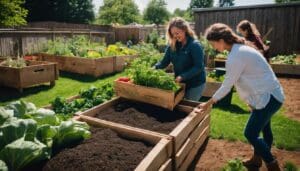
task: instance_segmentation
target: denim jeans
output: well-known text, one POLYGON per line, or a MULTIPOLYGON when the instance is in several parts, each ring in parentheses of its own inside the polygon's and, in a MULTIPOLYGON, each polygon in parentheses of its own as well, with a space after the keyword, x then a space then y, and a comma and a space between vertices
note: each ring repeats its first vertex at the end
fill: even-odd
POLYGON ((186 90, 184 98, 188 100, 197 101, 199 101, 202 95, 202 93, 205 87, 205 83, 204 83, 200 85, 199 86, 190 88, 186 90))
POLYGON ((257 110, 253 110, 247 123, 244 133, 245 136, 254 148, 254 153, 260 155, 265 162, 268 163, 273 162, 274 158, 271 153, 271 148, 273 141, 273 136, 271 128, 271 118, 280 108, 282 104, 282 103, 278 101, 271 95, 270 101, 268 103, 265 108, 257 110), (259 138, 259 134, 261 131, 263 134, 263 138, 259 138))

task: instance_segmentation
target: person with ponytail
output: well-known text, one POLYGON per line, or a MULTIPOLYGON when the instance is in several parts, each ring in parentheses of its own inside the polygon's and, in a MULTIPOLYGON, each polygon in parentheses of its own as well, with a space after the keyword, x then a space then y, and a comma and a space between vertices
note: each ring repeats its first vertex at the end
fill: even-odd
POLYGON ((186 85, 185 99, 196 101, 200 99, 202 92, 205 87, 206 77, 204 62, 204 54, 203 49, 200 44, 194 32, 189 25, 185 20, 179 17, 174 17, 168 24, 166 32, 166 36, 168 41, 168 45, 165 51, 163 59, 155 65, 155 69, 163 69, 167 67, 171 63, 173 64, 175 77, 175 81, 181 83, 185 83, 186 85))
POLYGON ((269 46, 265 45, 262 40, 259 32, 256 27, 256 25, 247 20, 242 20, 237 26, 237 32, 239 32, 247 41, 251 42, 254 47, 260 52, 262 53, 268 62, 269 62, 269 57, 270 59, 269 52, 269 46))
POLYGON ((247 139, 254 148, 254 155, 248 160, 244 160, 243 163, 246 167, 251 168, 257 167, 258 168, 262 166, 262 159, 265 163, 269 171, 275 171, 280 170, 278 163, 271 153, 271 148, 273 141, 273 136, 270 123, 272 117, 280 108, 284 100, 284 94, 281 86, 270 66, 261 54, 257 50, 250 46, 246 45, 244 39, 235 34, 229 26, 221 23, 217 23, 208 27, 205 33, 206 38, 213 47, 215 49, 221 52, 225 50, 229 51, 225 66, 226 70, 225 78, 221 86, 207 102, 201 104, 193 110, 197 113, 201 113, 207 111, 215 103, 228 94, 234 85, 241 99, 247 103, 251 110, 251 114, 244 131, 244 134, 247 139), (263 134, 263 138, 259 137, 261 131, 263 134))

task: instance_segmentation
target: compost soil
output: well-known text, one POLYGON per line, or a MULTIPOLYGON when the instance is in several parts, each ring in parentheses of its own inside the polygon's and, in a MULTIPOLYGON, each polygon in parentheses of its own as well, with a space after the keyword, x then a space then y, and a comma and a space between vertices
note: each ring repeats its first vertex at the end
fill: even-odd
POLYGON ((136 127, 154 131, 167 134, 171 132, 188 114, 180 111, 175 111, 177 110, 172 111, 159 107, 152 105, 130 101, 125 101, 117 104, 104 110, 98 112, 96 117, 101 119, 136 127))
POLYGON ((100 171, 109 171, 126 170, 130 171, 134 170, 137 166, 143 159, 151 150, 153 146, 144 142, 128 139, 119 135, 115 132, 109 129, 99 128, 91 128, 92 136, 78 145, 72 148, 65 148, 44 164, 40 169, 34 168, 34 170, 53 171, 73 171, 77 170, 83 171, 87 170, 100 171))

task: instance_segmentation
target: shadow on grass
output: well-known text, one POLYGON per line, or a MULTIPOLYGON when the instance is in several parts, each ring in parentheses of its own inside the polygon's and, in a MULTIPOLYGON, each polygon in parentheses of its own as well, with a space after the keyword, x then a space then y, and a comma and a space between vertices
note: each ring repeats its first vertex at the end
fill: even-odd
POLYGON ((68 78, 70 79, 79 81, 88 83, 90 82, 94 82, 98 80, 99 79, 104 79, 115 75, 119 73, 117 73, 107 74, 102 76, 96 77, 90 75, 86 75, 74 73, 60 71, 60 76, 63 77, 68 78))
MULTIPOLYGON (((221 100, 220 103, 215 104, 214 107, 215 108, 228 112, 232 113, 233 114, 249 114, 250 112, 246 110, 235 104, 229 104, 225 102, 224 104, 221 100)), ((200 102, 205 102, 209 100, 211 98, 209 97, 201 97, 200 102)))
POLYGON ((42 91, 47 91, 54 87, 52 87, 48 84, 44 84, 40 85, 27 88, 24 88, 22 93, 18 91, 18 90, 14 88, 4 87, 0 87, 0 102, 2 103, 11 101, 15 100, 19 100, 21 98, 26 97, 31 95, 36 94, 42 91))

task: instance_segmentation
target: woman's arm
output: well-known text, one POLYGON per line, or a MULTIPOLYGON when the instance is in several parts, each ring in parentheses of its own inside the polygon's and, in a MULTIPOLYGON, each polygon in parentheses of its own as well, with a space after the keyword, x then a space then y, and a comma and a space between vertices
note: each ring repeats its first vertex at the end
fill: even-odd
POLYGON ((167 67, 170 63, 171 62, 170 53, 170 47, 168 46, 165 51, 164 57, 163 58, 160 62, 156 63, 154 67, 156 68, 154 69, 163 69, 167 67))

